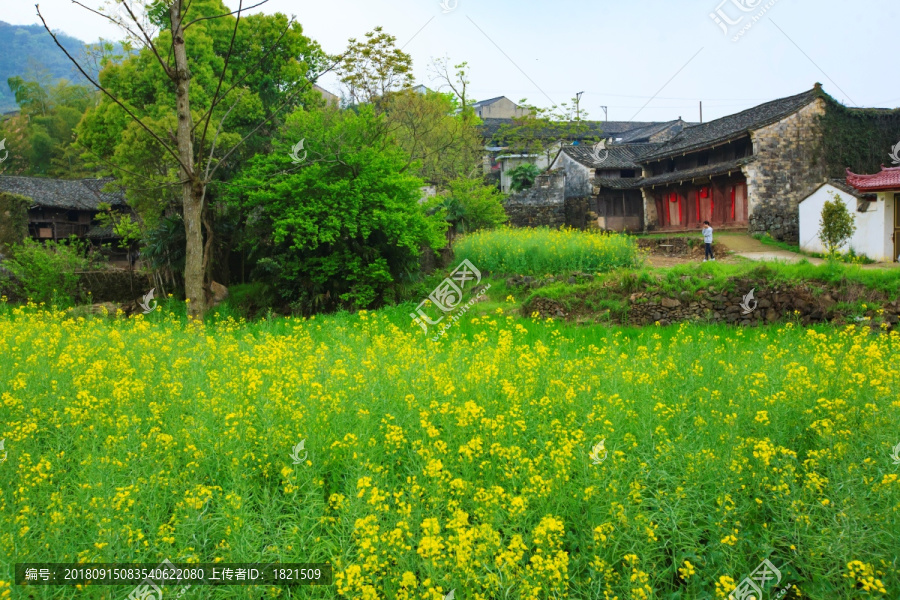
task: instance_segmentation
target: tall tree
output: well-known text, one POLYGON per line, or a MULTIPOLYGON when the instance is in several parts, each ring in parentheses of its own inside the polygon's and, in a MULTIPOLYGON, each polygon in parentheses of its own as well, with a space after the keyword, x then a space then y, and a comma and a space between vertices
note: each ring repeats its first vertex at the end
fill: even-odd
POLYGON ((82 65, 62 46, 39 11, 44 27, 83 75, 106 96, 84 125, 80 141, 127 181, 142 181, 145 189, 154 191, 162 201, 177 188, 186 231, 185 290, 189 303, 189 314, 198 319, 204 315, 210 293, 209 261, 212 233, 207 208, 211 187, 229 169, 233 170, 243 147, 264 137, 263 132, 287 110, 297 106, 315 78, 325 70, 325 58, 318 46, 303 36, 300 25, 280 14, 243 16, 244 11, 266 4, 266 0, 245 8, 240 0, 236 11, 229 10, 221 0, 117 0, 115 10, 91 11, 123 27, 140 50, 118 66, 108 64, 99 78, 91 78, 82 65), (141 158, 154 153, 158 158, 144 167, 141 158))
POLYGON ((342 58, 338 70, 342 82, 346 88, 348 97, 352 104, 372 103, 390 92, 412 86, 412 57, 396 47, 396 37, 385 33, 380 26, 365 34, 366 40, 362 42, 352 37, 349 41, 347 52, 342 58))
POLYGON ((433 59, 430 68, 439 84, 438 91, 449 89, 458 105, 459 109, 463 114, 475 116, 471 107, 476 101, 468 95, 468 87, 471 83, 468 74, 468 61, 452 66, 453 72, 451 73, 450 61, 448 57, 433 59))
POLYGON ((36 81, 27 81, 20 77, 12 77, 8 82, 21 111, 17 118, 28 141, 24 149, 25 166, 20 172, 30 175, 44 175, 70 177, 86 175, 82 162, 74 151, 70 148, 76 127, 90 105, 96 101, 96 91, 88 87, 70 84, 67 80, 61 80, 54 84, 49 83, 49 79, 43 83, 36 81))
POLYGON ((416 164, 419 176, 442 190, 453 179, 480 177, 483 142, 475 124, 477 120, 471 115, 455 112, 456 105, 452 96, 435 92, 419 93, 411 89, 407 89, 387 94, 377 106, 383 111, 388 132, 408 154, 409 168, 416 164))

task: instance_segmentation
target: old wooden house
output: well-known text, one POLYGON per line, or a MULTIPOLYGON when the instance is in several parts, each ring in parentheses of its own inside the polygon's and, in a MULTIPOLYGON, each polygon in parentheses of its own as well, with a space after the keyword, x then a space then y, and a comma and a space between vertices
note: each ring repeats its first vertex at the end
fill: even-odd
POLYGON ((117 238, 109 228, 100 227, 95 220, 101 202, 108 204, 115 210, 128 211, 124 194, 102 191, 112 179, 85 179, 73 180, 12 176, 2 176, 0 180, 0 191, 27 197, 30 201, 27 211, 28 235, 37 240, 59 240, 74 236, 99 244, 112 242, 117 238))
POLYGON ((600 129, 606 147, 585 147, 580 139, 567 141, 548 169, 565 172, 566 178, 566 200, 583 197, 603 229, 623 231, 648 230, 674 231, 698 229, 703 221, 710 221, 715 228, 731 228, 757 233, 767 232, 777 239, 796 242, 799 237, 799 203, 828 180, 840 176, 846 167, 870 172, 900 136, 900 110, 850 108, 839 104, 817 84, 810 90, 702 124, 683 123, 680 119, 666 124, 637 124, 619 129, 604 122, 600 129))
POLYGON ((597 216, 597 224, 602 229, 620 231, 641 231, 644 227, 644 215, 640 181, 641 167, 638 161, 640 154, 655 146, 651 144, 632 144, 601 147, 582 145, 563 147, 553 164, 553 169, 563 170, 566 174, 566 198, 585 198, 591 211, 597 216))
POLYGON ((876 151, 875 136, 891 139, 900 133, 900 112, 883 109, 845 108, 823 91, 818 82, 811 90, 762 104, 747 110, 702 124, 685 128, 681 133, 641 158, 643 177, 641 181, 647 228, 665 230, 696 229, 707 219, 714 227, 739 228, 754 233, 768 233, 777 239, 794 242, 799 239, 799 203, 830 178, 834 178, 847 166, 863 168, 876 151))
POLYGON ((660 148, 663 142, 680 133, 689 124, 679 119, 674 121, 644 125, 628 130, 608 129, 611 137, 602 143, 588 144, 577 142, 570 146, 563 146, 551 166, 551 170, 563 170, 566 174, 566 198, 584 198, 589 209, 596 216, 598 228, 614 231, 642 231, 645 225, 643 196, 641 191, 642 171, 641 160, 643 156, 660 148))
MULTIPOLYGON (((696 229, 706 219, 715 227, 749 227, 751 202, 776 194, 778 204, 797 204, 802 197, 792 198, 798 189, 807 191, 822 182, 825 174, 809 169, 798 154, 812 150, 815 118, 821 112, 816 89, 791 97, 777 100, 725 117, 690 127, 642 158, 644 172, 641 185, 644 195, 647 223, 655 229, 696 229)), ((779 230, 783 237, 796 237, 796 219, 787 223, 781 215, 764 228, 779 230)), ((753 207, 764 210, 759 201, 753 207)))

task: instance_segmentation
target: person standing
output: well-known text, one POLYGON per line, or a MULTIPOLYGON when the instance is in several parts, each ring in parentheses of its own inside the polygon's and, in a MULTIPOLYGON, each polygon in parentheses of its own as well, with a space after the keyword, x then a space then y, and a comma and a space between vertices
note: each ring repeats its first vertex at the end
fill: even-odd
POLYGON ((704 263, 708 260, 715 261, 712 250, 713 236, 713 229, 710 225, 709 221, 704 221, 702 230, 705 247, 705 254, 704 263))

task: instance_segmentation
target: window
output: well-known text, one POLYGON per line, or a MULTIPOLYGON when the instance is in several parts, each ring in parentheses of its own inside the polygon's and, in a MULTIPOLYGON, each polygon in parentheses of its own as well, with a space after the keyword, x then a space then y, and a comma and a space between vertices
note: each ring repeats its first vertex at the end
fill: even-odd
POLYGON ((77 211, 68 211, 67 214, 67 220, 70 222, 78 222, 79 220, 79 212, 77 211))

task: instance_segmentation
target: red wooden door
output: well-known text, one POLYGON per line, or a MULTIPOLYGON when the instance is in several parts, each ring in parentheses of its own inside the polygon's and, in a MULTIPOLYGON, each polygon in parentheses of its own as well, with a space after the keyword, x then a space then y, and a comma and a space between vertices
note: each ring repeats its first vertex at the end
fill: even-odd
POLYGON ((668 215, 668 223, 674 226, 680 226, 684 225, 684 200, 682 196, 676 192, 671 192, 667 195, 668 215))

